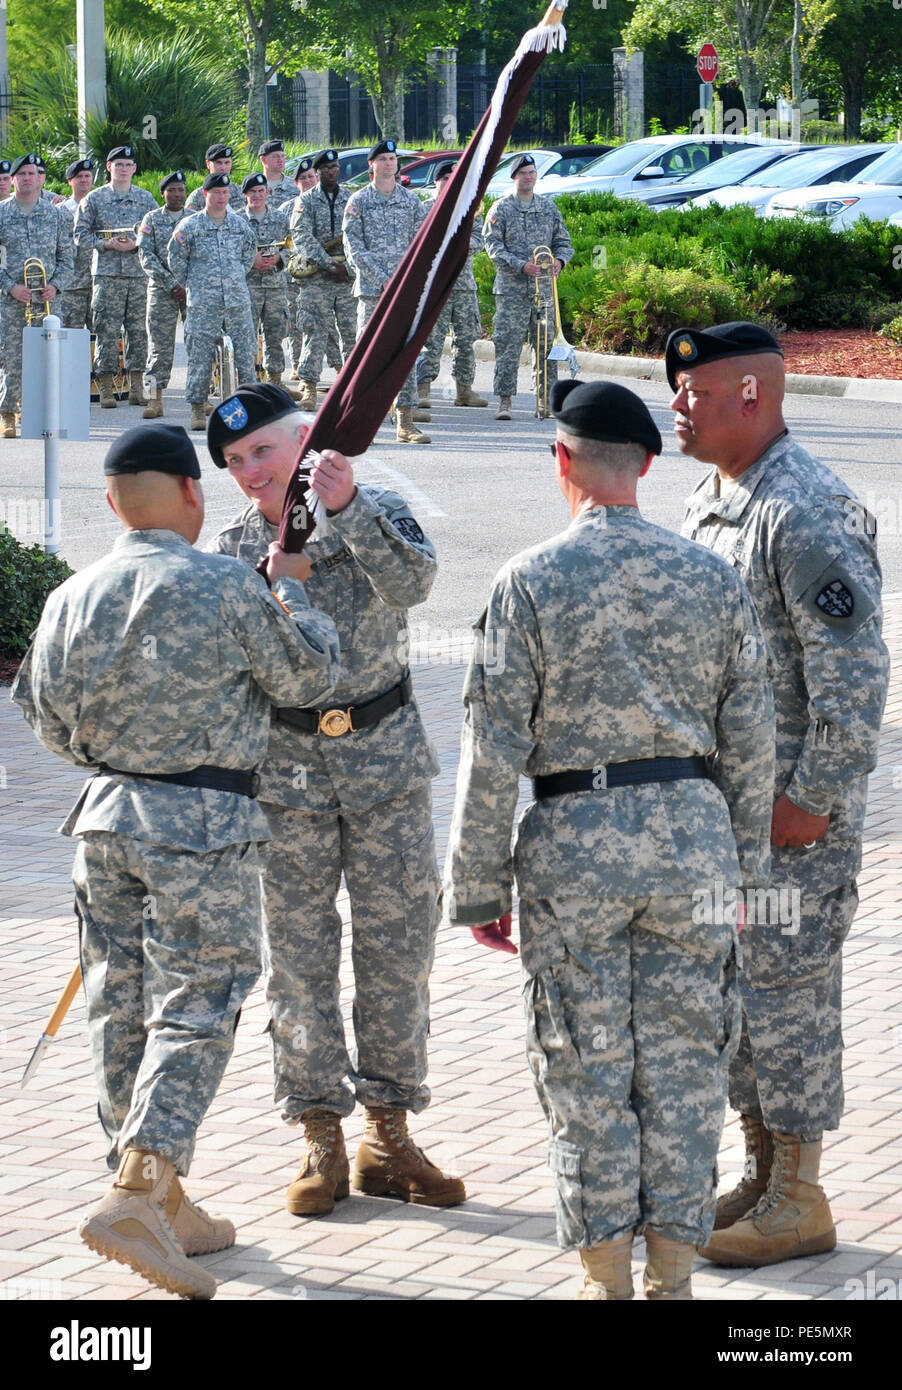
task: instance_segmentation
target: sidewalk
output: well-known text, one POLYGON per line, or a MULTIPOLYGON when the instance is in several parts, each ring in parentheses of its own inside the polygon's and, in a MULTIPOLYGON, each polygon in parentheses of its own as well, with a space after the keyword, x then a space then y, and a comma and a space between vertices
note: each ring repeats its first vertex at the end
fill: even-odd
MULTIPOLYGON (((440 1212, 354 1194, 326 1218, 295 1218, 283 1209, 283 1190, 298 1168, 299 1133, 282 1125, 271 1102, 271 1072, 264 1000, 259 986, 243 1011, 234 1058, 202 1129, 187 1189, 238 1227, 237 1247, 202 1260, 220 1282, 218 1299, 533 1298, 572 1299, 581 1283, 578 1259, 554 1244, 552 1180, 545 1163, 545 1126, 525 1063, 518 965, 474 946, 468 931, 445 928, 439 937, 433 983, 430 1083, 435 1102, 410 1126, 436 1161, 465 1179, 470 1196, 463 1207, 440 1212)), ((42 749, 3 688, 0 692, 0 835, 5 860, 0 905, 0 1298, 169 1300, 127 1269, 95 1257, 74 1234, 79 1215, 108 1185, 80 996, 27 1091, 19 1090, 20 1075, 76 958, 69 872, 74 844, 54 833, 83 782, 82 774, 42 749)), ((698 1260, 693 1287, 701 1300, 828 1299, 874 1296, 875 1280, 893 1280, 897 1298, 902 1288, 902 816, 902 660, 895 660, 878 770, 872 778, 860 910, 847 947, 845 1013, 847 1111, 841 1130, 826 1137, 823 1175, 840 1235, 836 1252, 761 1270, 718 1270, 698 1260)), ((415 671, 417 695, 443 765, 433 789, 440 858, 447 839, 459 742, 462 665, 437 665, 415 671)), ((723 1186, 732 1186, 743 1160, 739 1125, 731 1119, 719 1155, 723 1186)), ((885 635, 895 659, 902 657, 902 594, 888 600, 885 635)), ((345 1126, 352 1153, 363 1127, 360 1111, 345 1126)), ((343 997, 350 1029, 350 968, 345 964, 343 997)), ((637 1285, 645 1254, 642 1242, 635 1246, 637 1285)), ((345 893, 338 902, 348 923, 345 893)))

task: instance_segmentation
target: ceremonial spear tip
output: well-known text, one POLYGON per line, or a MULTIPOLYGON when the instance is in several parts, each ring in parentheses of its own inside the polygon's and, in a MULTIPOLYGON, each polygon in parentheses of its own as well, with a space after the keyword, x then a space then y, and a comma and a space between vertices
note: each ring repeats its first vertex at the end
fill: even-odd
POLYGON ((44 1054, 56 1034, 71 1003, 80 986, 82 978, 80 964, 77 962, 68 981, 54 1008, 46 1028, 36 1046, 25 1068, 20 1085, 24 1087, 36 1072, 44 1054))

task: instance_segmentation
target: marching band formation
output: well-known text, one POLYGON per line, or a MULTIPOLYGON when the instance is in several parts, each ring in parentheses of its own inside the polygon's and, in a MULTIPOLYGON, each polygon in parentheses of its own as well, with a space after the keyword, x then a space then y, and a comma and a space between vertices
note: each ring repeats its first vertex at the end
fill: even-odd
MULTIPOLYGON (((339 183, 340 162, 334 148, 300 161, 293 182, 286 177, 283 141, 269 139, 257 151, 262 169, 237 184, 231 177, 233 147, 215 142, 206 151, 207 178, 186 200, 185 173, 173 170, 159 181, 162 206, 133 180, 138 169, 133 146, 123 144, 108 151, 107 182, 95 187, 95 161, 78 159, 67 167, 68 199, 45 190, 45 163, 35 152, 0 164, 0 437, 15 438, 21 404, 22 330, 49 312, 58 312, 65 326, 92 330, 97 398, 103 408, 115 408, 126 387, 128 404, 143 406, 144 419, 160 418, 171 375, 177 325, 182 319, 187 355, 186 397, 192 430, 203 431, 217 387, 213 365, 224 334, 231 340, 237 382, 282 384, 305 410, 314 411, 323 364, 339 369, 429 211, 399 180, 395 141, 382 140, 369 151, 370 185, 354 192, 339 183)), ((426 349, 395 400, 398 442, 429 444, 418 424, 429 421, 430 396, 447 331, 452 333, 456 406, 485 407, 489 402, 474 392, 474 340, 482 334, 472 257, 484 248, 495 262, 496 419, 510 420, 521 346, 528 337, 536 361, 537 414, 544 416, 557 367, 545 357, 555 331, 554 281, 574 251, 557 205, 533 192, 537 173, 531 156, 523 155, 512 167, 513 188, 473 230, 471 254, 426 349)), ((457 161, 451 159, 435 173, 439 196, 457 161)))

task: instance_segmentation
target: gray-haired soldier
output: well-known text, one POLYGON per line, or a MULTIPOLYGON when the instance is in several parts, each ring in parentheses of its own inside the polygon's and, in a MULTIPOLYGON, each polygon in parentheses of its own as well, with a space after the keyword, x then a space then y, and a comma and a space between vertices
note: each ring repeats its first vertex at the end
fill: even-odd
POLYGON ((760 628, 740 580, 718 558, 641 518, 635 486, 661 448, 660 435, 642 401, 620 385, 557 383, 551 399, 558 423, 555 453, 558 481, 574 518, 567 530, 513 558, 500 570, 478 627, 463 696, 467 709, 446 870, 449 919, 470 926, 481 944, 512 953, 510 912, 514 874, 519 892, 529 1060, 549 1126, 560 1244, 578 1249, 586 1273, 583 1298, 630 1299, 633 1295, 630 1254, 634 1234, 645 1232, 647 1254, 645 1285, 648 1298, 691 1299, 690 1266, 714 1219, 715 1163, 725 1110, 728 1065, 739 1037, 734 889, 766 884, 773 747, 773 711, 760 628), (520 774, 534 778, 535 799, 520 824, 514 857, 509 844, 520 774))
POLYGON ((879 733, 888 684, 889 656, 881 635, 881 578, 873 521, 849 486, 794 441, 783 420, 785 369, 780 346, 767 331, 752 323, 734 322, 704 330, 679 329, 667 341, 666 360, 679 451, 715 466, 689 497, 684 532, 724 557, 743 578, 756 607, 770 653, 776 709, 776 779, 774 789, 770 909, 750 915, 743 936, 743 1034, 730 1077, 730 1104, 740 1112, 747 1148, 747 1173, 736 1189, 720 1199, 714 1235, 702 1255, 721 1265, 758 1266, 831 1250, 837 1238, 827 1198, 818 1181, 823 1131, 838 1128, 843 1110, 841 1000, 842 948, 855 914, 868 773, 876 765, 879 733))
POLYGON ((73 872, 90 1035, 101 1121, 110 1141, 108 1165, 119 1172, 110 1191, 83 1219, 78 1231, 89 1247, 142 1273, 153 1283, 187 1297, 211 1298, 217 1281, 188 1257, 233 1245, 235 1228, 191 1205, 178 1181, 189 1169, 197 1132, 231 1056, 239 1011, 260 970, 260 868, 257 845, 270 839, 266 818, 254 799, 269 732, 270 706, 288 698, 321 699, 335 682, 339 659, 336 629, 328 616, 311 608, 301 582, 310 572, 309 560, 273 549, 268 571, 274 592, 243 564, 193 549, 203 523, 204 503, 196 454, 183 428, 157 423, 125 432, 107 452, 108 497, 126 529, 109 555, 70 578, 50 596, 11 693, 42 742, 58 755, 93 772, 62 831, 80 838, 73 872))

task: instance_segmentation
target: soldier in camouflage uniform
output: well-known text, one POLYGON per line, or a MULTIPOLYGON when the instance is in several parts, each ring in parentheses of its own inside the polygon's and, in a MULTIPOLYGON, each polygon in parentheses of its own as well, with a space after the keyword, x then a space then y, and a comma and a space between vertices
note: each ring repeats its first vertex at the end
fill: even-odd
POLYGON ((619 385, 566 382, 554 387, 557 477, 574 519, 569 529, 510 560, 500 572, 478 626, 463 697, 467 708, 446 872, 450 921, 470 925, 481 944, 513 953, 510 913, 513 875, 519 891, 529 1061, 550 1128, 550 1164, 556 1180, 558 1241, 579 1251, 586 1273, 583 1298, 632 1298, 630 1250, 634 1232, 646 1233, 648 1298, 691 1298, 689 1272, 696 1247, 705 1243, 714 1217, 715 1163, 726 1101, 728 1063, 739 1039, 735 913, 709 911, 740 887, 767 883, 773 720, 764 647, 752 604, 729 565, 640 517, 635 486, 661 448, 660 434, 640 399, 619 385), (520 823, 514 856, 509 841, 521 774, 534 777, 535 799, 520 823))
MULTIPOLYGON (((207 174, 222 174, 231 175, 233 160, 233 147, 217 142, 207 149, 205 159, 207 174)), ((230 179, 228 207, 240 215, 244 210, 244 200, 240 190, 240 185, 230 179)), ((202 184, 188 196, 185 207, 188 212, 204 211, 205 206, 205 198, 202 184)))
POLYGON ((40 739, 51 751, 93 773, 62 831, 79 839, 74 871, 82 967, 101 1121, 110 1141, 108 1167, 118 1170, 115 1184, 78 1227, 88 1246, 140 1271, 154 1283, 189 1297, 212 1297, 217 1281, 187 1258, 234 1244, 233 1224, 212 1218, 185 1199, 178 1176, 188 1173, 197 1133, 230 1058, 239 1011, 260 972, 260 843, 270 839, 265 816, 256 804, 253 771, 265 756, 271 705, 289 699, 317 700, 327 694, 338 672, 338 644, 333 622, 311 608, 301 582, 310 562, 277 550, 270 556, 271 594, 263 580, 238 562, 193 550, 205 516, 197 456, 183 428, 156 423, 128 431, 110 448, 105 463, 110 499, 126 528, 110 554, 65 582, 50 596, 11 693, 40 739))
MULTIPOLYGON (((537 176, 533 157, 525 154, 511 168, 516 189, 492 205, 485 222, 485 249, 495 263, 496 271, 493 289, 496 300, 493 334, 495 350, 494 391, 500 397, 495 419, 508 420, 512 418, 512 397, 516 394, 519 359, 524 340, 527 336, 533 348, 534 378, 536 367, 534 347, 539 316, 543 316, 549 348, 555 333, 553 305, 549 299, 538 307, 535 296, 535 280, 541 271, 533 258, 537 246, 548 246, 554 255, 553 273, 556 277, 575 252, 559 210, 552 199, 533 192, 537 176)), ((546 363, 550 385, 557 381, 557 364, 546 363)))
MULTIPOLYGON (((92 249, 86 245, 75 249, 74 272, 62 296, 62 324, 68 328, 91 328, 91 313, 92 277, 91 273, 92 249)), ((59 205, 69 214, 72 224, 72 234, 74 239, 74 221, 80 204, 91 188, 93 181, 94 162, 90 158, 73 161, 66 169, 66 178, 71 190, 70 196, 59 205)))
POLYGON ((256 244, 255 260, 247 278, 251 298, 253 325, 256 339, 263 335, 263 370, 267 381, 280 385, 285 364, 282 342, 288 328, 288 308, 285 267, 290 254, 287 246, 278 247, 278 243, 290 241, 287 210, 269 205, 266 180, 264 174, 254 173, 246 177, 242 184, 246 205, 244 213, 254 232, 256 244))
MULTIPOLYGON (((294 1214, 324 1213, 349 1191, 349 1169, 341 1125, 357 1100, 366 1107, 366 1128, 350 1181, 360 1191, 443 1207, 464 1201, 464 1185, 431 1164, 407 1133, 405 1111, 420 1112, 427 1104, 428 985, 440 908, 429 783, 440 769, 412 693, 407 665, 407 607, 426 600, 436 573, 435 552, 401 497, 388 489, 355 485, 350 462, 332 450, 312 469, 312 489, 329 510, 327 535, 315 534, 306 547, 314 567, 306 586, 312 603, 334 616, 341 643, 342 673, 333 697, 336 709, 316 711, 300 692, 275 712, 261 790, 273 833, 272 872, 265 880, 267 983, 275 1066, 275 1096, 289 1125, 303 1121, 308 1146, 303 1166, 287 1193, 286 1206, 294 1214), (353 942, 355 1056, 348 1057, 339 997, 341 922, 335 903, 343 871, 350 898, 353 942)), ((277 534, 286 486, 296 467, 305 421, 280 387, 244 388, 209 417, 208 446, 215 464, 228 468, 251 504, 211 542, 211 548, 256 566, 277 534)))
POLYGON ((96 338, 94 371, 99 383, 101 407, 112 408, 118 405, 112 381, 119 364, 118 340, 123 339, 125 367, 129 377, 128 404, 146 405, 142 385, 147 359, 146 308, 148 282, 137 256, 137 229, 145 213, 158 207, 150 193, 131 182, 137 167, 132 146, 124 145, 109 151, 106 166, 111 182, 88 193, 80 205, 75 220, 75 246, 92 250, 93 291, 91 305, 92 323, 96 338), (123 235, 107 238, 103 229, 122 229, 123 235))
POLYGON ((180 318, 184 324, 187 311, 187 294, 183 286, 177 283, 169 267, 168 246, 175 228, 185 217, 185 177, 183 171, 173 171, 160 180, 159 189, 164 199, 164 206, 146 214, 140 225, 138 235, 138 252, 140 263, 148 279, 147 317, 146 321, 149 346, 147 369, 151 397, 143 412, 143 418, 153 419, 163 416, 163 392, 169 384, 172 370, 177 326, 180 318))
POLYGON ((227 174, 211 173, 204 182, 205 211, 185 218, 174 231, 168 247, 169 268, 175 280, 187 289, 186 349, 188 362, 185 399, 190 403, 190 429, 205 429, 206 422, 205 406, 209 390, 215 347, 223 329, 232 338, 238 382, 254 382, 255 337, 247 275, 256 257, 256 236, 246 218, 233 212, 229 205, 231 182, 227 174))
POLYGON ((291 211, 290 228, 296 251, 304 254, 309 265, 321 267, 315 274, 297 284, 298 328, 303 335, 304 345, 298 369, 298 377, 304 384, 301 407, 315 412, 317 407, 316 391, 329 334, 338 328, 343 355, 349 354, 356 337, 356 306, 341 242, 343 215, 352 193, 339 184, 340 165, 336 151, 329 149, 318 156, 313 165, 320 175, 318 185, 299 196, 291 211), (331 242, 333 249, 329 252, 325 246, 331 242))
MULTIPOLYGON (((288 310, 289 320, 287 341, 291 375, 295 379, 300 379, 299 368, 304 346, 303 334, 298 324, 300 283, 288 273, 287 280, 288 310)), ((305 157, 298 162, 294 178, 294 197, 281 204, 290 219, 299 198, 318 184, 319 178, 313 167, 312 157, 305 157)))
MULTIPOLYGON (((373 183, 351 195, 345 208, 343 223, 344 245, 348 263, 355 275, 353 292, 357 299, 358 339, 375 308, 382 291, 403 259, 426 215, 425 207, 415 194, 394 181, 398 165, 394 140, 377 143, 369 152, 368 160, 373 183)), ((417 397, 415 367, 397 394, 397 441, 408 443, 430 443, 430 439, 413 424, 413 407, 417 397)))
POLYGON ((875 543, 875 524, 846 483, 812 457, 788 432, 781 412, 786 379, 781 350, 769 333, 752 323, 731 323, 708 330, 679 330, 668 339, 666 359, 679 451, 716 465, 689 498, 684 533, 722 555, 744 579, 757 608, 770 654, 776 705, 776 767, 772 831, 771 910, 749 918, 743 934, 743 1034, 730 1077, 730 1102, 741 1114, 747 1147, 747 1173, 737 1188, 719 1201, 716 1231, 703 1254, 718 1264, 756 1266, 829 1250, 837 1243, 833 1220, 818 1175, 823 1131, 839 1127, 843 1108, 841 1004, 842 948, 855 913, 868 773, 876 765, 879 731, 888 682, 888 653, 881 637, 881 575, 875 543))
POLYGON ((264 142, 259 148, 258 154, 265 176, 268 189, 268 206, 275 208, 284 208, 287 203, 292 203, 298 194, 298 189, 293 180, 285 177, 286 159, 283 142, 277 139, 264 142))
POLYGON ((0 368, 0 418, 3 438, 15 438, 16 415, 20 408, 22 383, 22 333, 26 322, 25 307, 33 295, 24 282, 24 264, 28 258, 38 258, 43 262, 47 285, 42 295, 51 313, 56 295, 66 288, 73 271, 74 257, 70 217, 64 212, 38 196, 37 156, 30 154, 19 158, 11 165, 14 194, 0 205, 0 343, 3 353, 0 368))
MULTIPOLYGON (((483 220, 477 216, 471 233, 470 254, 462 271, 418 360, 416 373, 420 407, 429 409, 431 394, 431 384, 439 374, 441 356, 446 336, 451 331, 453 344, 452 376, 456 385, 455 405, 475 407, 488 406, 488 401, 472 390, 476 369, 476 361, 472 343, 481 335, 481 322, 473 264, 474 255, 483 249, 483 220)), ((436 198, 440 196, 455 167, 455 161, 450 161, 437 169, 435 174, 436 198)))
POLYGON ((0 201, 4 200, 11 195, 12 189, 11 161, 4 159, 0 159, 0 201))

